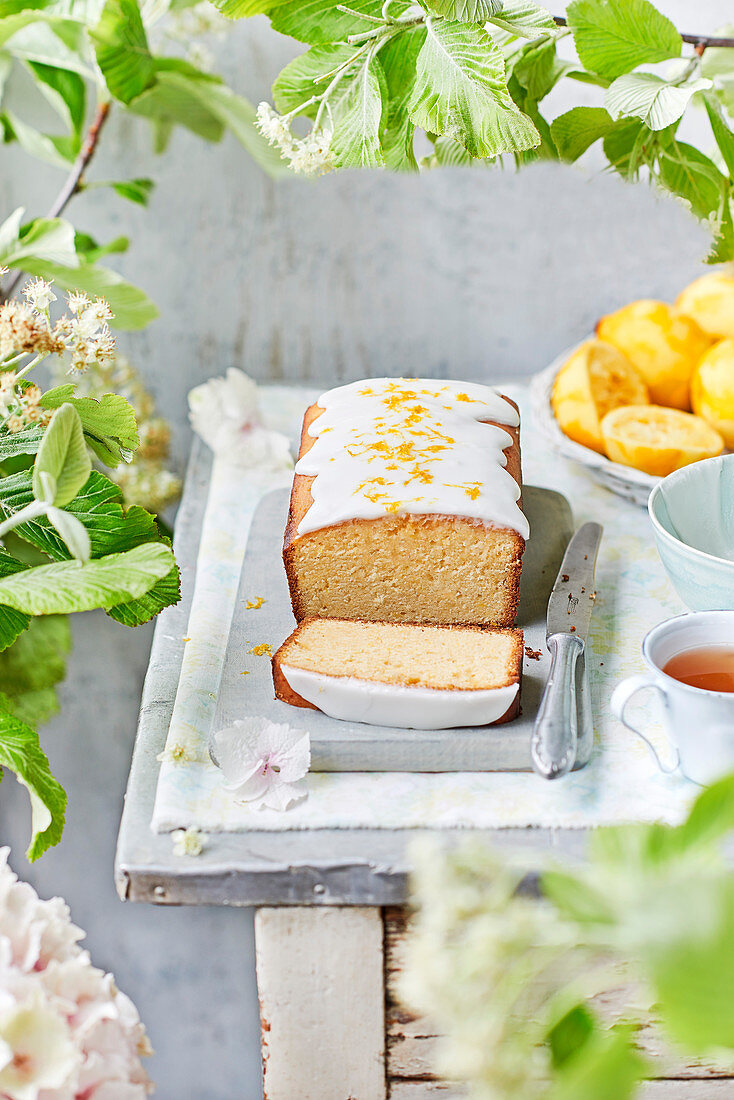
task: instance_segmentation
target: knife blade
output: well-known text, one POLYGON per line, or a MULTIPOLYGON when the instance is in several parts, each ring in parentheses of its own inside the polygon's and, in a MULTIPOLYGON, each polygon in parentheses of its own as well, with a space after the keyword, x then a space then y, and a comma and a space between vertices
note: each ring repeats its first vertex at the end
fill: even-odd
POLYGON ((595 598, 594 575, 597 555, 603 529, 598 523, 586 523, 579 528, 568 545, 548 603, 546 636, 551 655, 551 667, 531 739, 531 757, 534 770, 546 779, 563 777, 572 767, 578 756, 580 764, 588 760, 593 739, 586 667, 582 667, 578 696, 576 668, 578 660, 583 656, 595 598))

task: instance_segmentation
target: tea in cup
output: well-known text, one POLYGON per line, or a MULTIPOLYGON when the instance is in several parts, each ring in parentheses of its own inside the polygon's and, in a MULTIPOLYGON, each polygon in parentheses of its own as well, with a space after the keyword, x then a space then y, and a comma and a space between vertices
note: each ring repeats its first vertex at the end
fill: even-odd
POLYGON ((612 694, 611 707, 614 714, 629 729, 646 741, 663 771, 673 771, 678 766, 688 778, 704 786, 734 771, 734 611, 704 611, 683 615, 663 622, 648 633, 643 642, 642 654, 649 671, 628 678, 620 683, 612 694), (673 766, 663 766, 648 738, 626 718, 627 703, 640 691, 651 688, 657 692, 662 702, 663 725, 675 755, 673 766))

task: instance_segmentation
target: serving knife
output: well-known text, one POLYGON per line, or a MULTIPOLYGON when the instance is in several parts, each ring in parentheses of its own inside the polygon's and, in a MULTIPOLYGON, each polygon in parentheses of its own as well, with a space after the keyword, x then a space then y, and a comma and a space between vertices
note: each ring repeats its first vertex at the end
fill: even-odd
POLYGON ((593 742, 593 730, 588 679, 584 656, 585 645, 595 598, 594 579, 596 560, 603 529, 598 523, 586 523, 578 529, 568 545, 548 603, 546 640, 551 654, 551 667, 531 739, 531 757, 534 770, 544 778, 553 779, 565 775, 577 763, 582 764, 588 762, 593 742))

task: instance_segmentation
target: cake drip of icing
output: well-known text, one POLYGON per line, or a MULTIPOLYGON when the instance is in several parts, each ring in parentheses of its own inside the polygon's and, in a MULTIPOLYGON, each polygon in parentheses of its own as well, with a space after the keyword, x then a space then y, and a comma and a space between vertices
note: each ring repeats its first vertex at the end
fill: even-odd
POLYGON ((315 442, 297 463, 296 473, 315 478, 310 489, 313 501, 298 527, 298 535, 354 519, 374 519, 394 514, 455 515, 514 530, 527 540, 530 525, 517 503, 521 489, 506 468, 505 449, 513 443, 510 434, 497 424, 518 427, 520 419, 514 407, 493 389, 481 385, 454 381, 384 378, 353 383, 326 392, 316 402, 323 411, 307 429, 315 442))
POLYGON ((489 725, 503 717, 517 696, 520 686, 516 683, 496 688, 469 690, 439 689, 369 681, 357 678, 326 675, 283 664, 281 670, 287 682, 295 692, 329 716, 337 719, 398 728, 439 729, 489 725))

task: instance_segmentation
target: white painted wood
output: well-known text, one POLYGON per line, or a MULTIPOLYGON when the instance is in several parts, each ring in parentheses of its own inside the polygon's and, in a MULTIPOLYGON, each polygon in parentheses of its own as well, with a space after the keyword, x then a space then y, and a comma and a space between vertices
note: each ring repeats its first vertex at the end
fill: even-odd
MULTIPOLYGON (((385 929, 386 1035, 387 1074, 392 1088, 391 1097, 403 1095, 396 1089, 416 1083, 423 1085, 434 1080, 440 1036, 434 1023, 426 1017, 409 1011, 400 1001, 398 986, 409 936, 408 912, 401 908, 384 909, 385 929)), ((724 1069, 704 1061, 680 1060, 667 1048, 658 1028, 651 1019, 643 1025, 638 1034, 639 1047, 652 1064, 651 1072, 660 1078, 660 1086, 671 1084, 671 1100, 702 1097, 710 1094, 696 1092, 697 1081, 711 1088, 712 1100, 722 1097, 734 1097, 734 1082, 731 1069, 724 1069), (688 1093, 679 1087, 687 1084, 694 1090, 688 1093)), ((624 1015, 624 1006, 631 992, 623 986, 603 993, 594 998, 592 1004, 597 1014, 610 1022, 624 1015)), ((649 1093, 650 1100, 662 1100, 668 1095, 663 1091, 653 1091, 649 1093)), ((410 1100, 412 1094, 408 1088, 404 1100, 410 1100)), ((414 1100, 424 1100, 419 1091, 414 1100)))
POLYGON ((259 909, 256 916, 256 963, 261 1012, 265 1100, 385 1100, 383 930, 381 911, 375 908, 295 908, 259 909))
POLYGON ((464 1100, 468 1095, 468 1090, 461 1085, 431 1080, 396 1080, 390 1082, 389 1093, 389 1100, 464 1100))
MULTIPOLYGON (((658 1080, 645 1083, 638 1094, 638 1100, 734 1100, 734 1080, 730 1079, 713 1080, 709 1079, 690 1079, 686 1080, 658 1080)), ((398 1100, 423 1100, 421 1096, 400 1098, 398 1100)))

